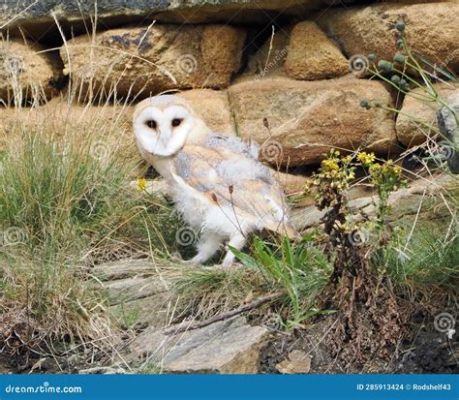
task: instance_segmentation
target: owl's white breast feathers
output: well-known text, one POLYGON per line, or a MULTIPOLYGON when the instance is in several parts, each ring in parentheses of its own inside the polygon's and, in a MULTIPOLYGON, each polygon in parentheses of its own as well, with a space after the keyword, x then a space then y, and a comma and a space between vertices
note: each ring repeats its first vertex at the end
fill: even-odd
POLYGON ((265 229, 278 230, 281 225, 287 224, 287 208, 284 197, 270 170, 265 166, 253 158, 221 148, 212 149, 199 146, 186 146, 176 157, 173 175, 176 187, 174 200, 189 222, 193 224, 218 225, 218 231, 224 231, 238 229, 245 231, 265 229))

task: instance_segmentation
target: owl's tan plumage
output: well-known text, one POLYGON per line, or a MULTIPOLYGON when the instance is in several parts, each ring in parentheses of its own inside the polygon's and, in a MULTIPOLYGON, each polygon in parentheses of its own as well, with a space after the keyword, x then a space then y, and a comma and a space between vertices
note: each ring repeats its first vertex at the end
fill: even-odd
POLYGON ((203 146, 190 145, 184 147, 177 157, 174 163, 174 172, 187 185, 197 191, 196 195, 202 195, 204 200, 216 205, 235 208, 233 213, 243 218, 248 219, 255 223, 259 220, 263 220, 264 228, 291 236, 295 235, 290 226, 283 223, 279 219, 279 212, 285 212, 279 207, 285 202, 280 187, 270 171, 266 168, 260 168, 258 161, 251 159, 244 159, 244 168, 252 169, 252 173, 248 175, 243 172, 238 174, 225 174, 225 170, 221 166, 225 163, 233 163, 237 166, 241 159, 241 155, 230 150, 222 148, 216 149, 207 148, 203 146))
MULTIPOLYGON (((140 103, 136 110, 134 118, 134 130, 141 153, 169 183, 171 195, 177 208, 189 224, 201 232, 197 255, 192 261, 199 263, 206 262, 226 240, 233 247, 241 249, 250 233, 266 229, 292 237, 297 235, 288 220, 287 207, 283 193, 272 171, 258 161, 258 146, 247 144, 238 139, 212 133, 183 100, 177 100, 177 96, 159 96, 140 103)), ((229 265, 234 261, 234 256, 229 250, 222 264, 229 265)))

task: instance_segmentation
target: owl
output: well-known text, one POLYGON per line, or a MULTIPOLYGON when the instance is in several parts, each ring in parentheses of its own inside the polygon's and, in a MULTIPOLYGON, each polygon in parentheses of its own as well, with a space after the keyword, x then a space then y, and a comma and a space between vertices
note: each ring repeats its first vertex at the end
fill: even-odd
MULTIPOLYGON (((257 231, 268 230, 297 239, 298 234, 289 222, 288 209, 284 195, 272 171, 258 160, 259 147, 254 144, 248 144, 237 138, 214 133, 182 98, 172 95, 162 95, 149 98, 138 104, 134 112, 133 125, 136 141, 141 155, 164 177, 168 184, 168 190, 176 208, 191 227, 200 234, 196 255, 189 262, 197 264, 205 263, 225 244, 239 250, 243 248, 250 234, 257 231)), ((233 265, 235 257, 232 251, 228 249, 223 261, 223 266, 233 265)))

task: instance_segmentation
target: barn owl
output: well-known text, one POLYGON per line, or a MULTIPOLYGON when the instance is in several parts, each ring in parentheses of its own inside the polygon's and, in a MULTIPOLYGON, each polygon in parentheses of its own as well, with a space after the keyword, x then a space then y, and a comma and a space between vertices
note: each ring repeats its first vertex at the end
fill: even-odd
MULTIPOLYGON (((177 209, 188 224, 200 233, 197 255, 189 261, 200 265, 211 258, 224 243, 238 250, 242 249, 251 233, 266 229, 294 238, 298 235, 289 222, 286 202, 282 191, 271 170, 258 161, 258 146, 245 143, 237 138, 213 133, 184 100, 174 95, 163 95, 146 99, 137 105, 134 113, 133 126, 137 144, 141 154, 168 182, 170 195, 177 209)), ((223 266, 233 265, 235 255, 228 249, 223 261, 223 266)))

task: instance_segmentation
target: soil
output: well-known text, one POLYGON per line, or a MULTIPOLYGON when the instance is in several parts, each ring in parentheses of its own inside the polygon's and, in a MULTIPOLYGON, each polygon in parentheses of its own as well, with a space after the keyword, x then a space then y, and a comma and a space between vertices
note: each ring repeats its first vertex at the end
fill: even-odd
POLYGON ((446 333, 436 331, 433 327, 422 324, 415 326, 413 339, 405 342, 400 342, 396 352, 388 359, 374 358, 363 367, 358 369, 351 365, 346 365, 336 359, 332 359, 325 344, 325 333, 333 324, 333 317, 336 322, 336 317, 330 316, 304 328, 295 330, 288 334, 280 332, 273 332, 273 338, 262 350, 260 358, 259 371, 263 373, 278 374, 276 367, 278 363, 286 359, 289 353, 294 350, 301 350, 310 355, 312 360, 310 373, 421 373, 439 373, 452 374, 459 373, 459 338, 457 334, 452 340, 447 339, 446 333))

